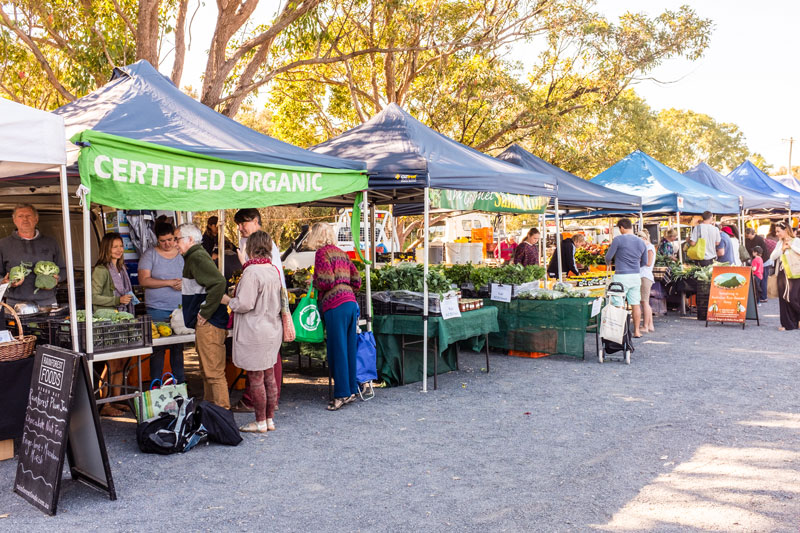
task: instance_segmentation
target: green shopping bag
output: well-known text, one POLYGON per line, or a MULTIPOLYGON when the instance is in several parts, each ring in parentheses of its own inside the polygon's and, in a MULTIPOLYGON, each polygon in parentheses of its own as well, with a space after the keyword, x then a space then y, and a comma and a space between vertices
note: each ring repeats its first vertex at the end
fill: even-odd
POLYGON ((140 410, 140 401, 134 401, 134 405, 138 421, 142 422, 158 415, 163 412, 174 414, 178 414, 179 406, 175 398, 188 398, 187 387, 185 383, 180 384, 176 384, 171 373, 165 373, 161 379, 154 379, 151 383, 151 389, 143 393, 141 401, 144 410, 140 410))
POLYGON ((308 292, 306 296, 301 299, 292 316, 297 342, 320 343, 324 341, 324 329, 322 323, 321 316, 317 304, 317 297, 316 292, 313 287, 308 292))

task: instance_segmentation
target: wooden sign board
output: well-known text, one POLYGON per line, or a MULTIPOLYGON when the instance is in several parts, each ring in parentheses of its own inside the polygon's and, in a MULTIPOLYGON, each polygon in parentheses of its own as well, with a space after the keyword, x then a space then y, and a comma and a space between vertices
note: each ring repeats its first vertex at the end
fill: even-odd
POLYGON ((744 327, 747 318, 749 305, 756 303, 754 292, 756 288, 751 284, 752 272, 750 267, 715 266, 712 271, 706 325, 710 322, 725 322, 740 323, 744 327))
POLYGON ((14 491, 35 506, 52 515, 56 513, 65 455, 68 460, 72 479, 81 481, 108 494, 112 501, 116 496, 86 361, 84 355, 47 345, 37 347, 14 487, 14 491))

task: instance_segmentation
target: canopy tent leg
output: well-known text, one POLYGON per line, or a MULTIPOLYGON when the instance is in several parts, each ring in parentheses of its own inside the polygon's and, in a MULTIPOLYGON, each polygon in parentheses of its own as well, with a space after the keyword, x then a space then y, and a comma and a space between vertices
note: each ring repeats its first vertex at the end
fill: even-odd
POLYGON ((644 228, 644 221, 643 216, 643 212, 640 208, 639 217, 639 231, 641 232, 644 228))
POLYGON ((376 229, 376 207, 374 203, 372 203, 369 210, 370 220, 368 227, 370 232, 369 238, 370 254, 369 259, 375 264, 377 256, 376 229))
MULTIPOLYGON (((423 238, 424 255, 423 284, 423 366, 422 375, 423 385, 422 392, 427 392, 428 345, 428 293, 429 289, 428 284, 429 258, 429 187, 424 187, 424 220, 423 229, 424 233, 423 238)), ((434 358, 438 355, 434 353, 434 358)))
MULTIPOLYGON (((543 259, 544 263, 543 262, 545 269, 547 265, 546 248, 546 230, 547 232, 545 215, 541 213, 538 217, 539 228, 540 232, 539 247, 539 257, 543 259)), ((523 238, 522 234, 520 237, 523 238)), ((546 207, 545 210, 546 213, 546 207)))
POLYGON ((393 205, 390 205, 390 214, 392 222, 392 233, 391 237, 389 241, 391 247, 390 254, 390 264, 394 265, 395 255, 395 248, 399 246, 399 242, 396 246, 397 234, 397 224, 396 219, 393 212, 393 205))
MULTIPOLYGON (((64 235, 65 261, 67 272, 68 300, 69 304, 70 328, 72 343, 72 348, 75 352, 79 351, 78 328, 78 324, 75 318, 77 315, 76 292, 75 287, 74 264, 72 252, 72 242, 71 223, 69 209, 67 176, 66 169, 66 165, 60 166, 60 189, 64 235)), ((85 275, 84 285, 87 286, 85 275)))
MULTIPOLYGON (((368 251, 365 264, 366 292, 366 323, 367 331, 372 331, 372 315, 371 292, 371 265, 370 261, 374 261, 374 243, 370 246, 370 240, 366 241, 368 250, 371 250, 371 256, 369 251, 368 251)), ((366 189, 363 193, 363 201, 362 212, 365 219, 367 218, 368 214, 367 208, 368 202, 368 192, 366 189)), ((370 235, 375 235, 368 223, 364 225, 369 229, 370 235)), ((372 206, 371 211, 374 224, 374 206, 372 206)), ((360 235, 359 237, 359 247, 360 245, 360 235)))
POLYGON ((89 363, 90 377, 93 380, 93 354, 94 350, 93 341, 93 324, 91 317, 93 314, 91 280, 92 269, 91 262, 91 227, 89 199, 85 194, 82 199, 83 244, 84 282, 84 292, 85 296, 84 300, 86 317, 85 326, 86 352, 89 363))
POLYGON ((676 215, 676 225, 678 236, 678 254, 680 263, 683 263, 683 254, 682 249, 683 247, 681 237, 680 211, 676 215))
POLYGON ((562 279, 562 272, 563 264, 562 266, 561 243, 561 232, 559 214, 559 204, 557 196, 554 201, 555 211, 556 242, 556 250, 555 250, 557 261, 558 280, 561 281, 562 279))
POLYGON ((224 233, 225 223, 225 218, 226 214, 225 209, 220 209, 218 212, 218 265, 219 271, 224 277, 225 267, 225 237, 224 233))

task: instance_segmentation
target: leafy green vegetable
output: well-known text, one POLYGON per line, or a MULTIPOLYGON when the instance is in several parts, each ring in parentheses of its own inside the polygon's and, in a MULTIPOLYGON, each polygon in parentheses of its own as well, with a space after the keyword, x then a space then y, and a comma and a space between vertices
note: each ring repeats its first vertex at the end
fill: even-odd
POLYGON ((21 262, 19 266, 12 267, 9 272, 9 281, 13 283, 24 280, 27 275, 31 273, 30 266, 31 268, 32 264, 27 262, 21 262))
POLYGON ((50 290, 56 287, 58 282, 55 277, 51 275, 43 274, 37 274, 35 281, 35 288, 34 293, 36 293, 41 289, 46 289, 50 290))
POLYGON ((530 265, 526 266, 514 264, 508 264, 498 267, 477 267, 473 269, 470 275, 470 279, 476 288, 482 287, 492 283, 497 283, 513 285, 517 285, 534 281, 544 278, 545 269, 537 265, 530 265))
POLYGON ((40 275, 45 275, 54 276, 59 274, 60 270, 58 266, 53 262, 49 261, 38 261, 35 266, 33 270, 35 274, 40 275))
MULTIPOLYGON (((424 268, 422 264, 401 263, 396 266, 386 265, 379 269, 374 270, 374 276, 372 280, 373 290, 384 291, 405 290, 415 292, 423 292, 423 284, 424 268)), ((451 290, 450 283, 438 268, 430 268, 428 276, 428 288, 431 293, 443 294, 451 290)))

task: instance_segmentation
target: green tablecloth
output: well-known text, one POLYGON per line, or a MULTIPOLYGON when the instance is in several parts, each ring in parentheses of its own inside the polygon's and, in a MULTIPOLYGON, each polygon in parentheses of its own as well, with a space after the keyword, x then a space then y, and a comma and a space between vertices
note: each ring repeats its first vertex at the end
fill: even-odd
POLYGON ((484 308, 492 306, 498 309, 499 332, 491 334, 489 338, 490 346, 500 349, 553 354, 561 354, 578 357, 584 357, 584 339, 587 326, 595 320, 591 318, 591 305, 595 298, 563 298, 556 300, 533 300, 515 299, 508 303, 484 300, 484 308))
MULTIPOLYGON (((463 313, 461 317, 445 320, 440 317, 429 317, 428 326, 428 338, 438 340, 438 373, 448 372, 456 369, 457 355, 457 342, 465 341, 461 346, 479 352, 484 346, 484 335, 499 331, 498 322, 498 310, 492 306, 463 313)), ((406 335, 406 342, 420 339, 408 337, 422 337, 423 331, 422 317, 418 315, 376 315, 373 320, 373 326, 377 347, 377 368, 380 379, 390 386, 395 386, 401 384, 401 335, 406 335)), ((422 381, 422 348, 420 344, 405 349, 405 383, 422 381)), ((429 357, 428 366, 428 375, 433 376, 433 360, 429 357)), ((429 349, 433 349, 433 342, 429 342, 429 349)))

